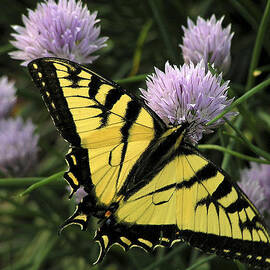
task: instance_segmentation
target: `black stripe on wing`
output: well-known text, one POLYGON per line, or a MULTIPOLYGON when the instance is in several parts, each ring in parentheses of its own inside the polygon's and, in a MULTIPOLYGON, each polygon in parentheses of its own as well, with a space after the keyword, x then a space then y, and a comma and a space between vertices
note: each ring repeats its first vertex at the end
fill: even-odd
POLYGON ((111 218, 100 227, 97 231, 94 240, 98 242, 100 246, 100 252, 99 256, 97 260, 94 264, 100 263, 110 248, 115 244, 119 244, 126 251, 133 247, 139 247, 143 249, 148 252, 153 251, 155 247, 160 246, 165 247, 169 247, 175 242, 183 241, 179 237, 179 233, 177 230, 177 226, 173 225, 165 225, 161 226, 157 225, 139 225, 127 226, 124 224, 114 224, 115 220, 111 218))
POLYGON ((88 98, 98 102, 95 98, 99 91, 100 86, 104 84, 111 85, 112 89, 108 93, 106 97, 105 104, 97 104, 97 106, 103 110, 103 116, 100 128, 106 125, 107 117, 109 112, 117 101, 123 95, 129 96, 137 106, 145 109, 150 114, 154 121, 154 128, 157 135, 163 133, 167 128, 164 122, 158 117, 156 113, 147 106, 144 103, 140 98, 125 90, 120 86, 114 82, 100 76, 99 75, 83 66, 65 59, 47 57, 38 59, 37 59, 29 63, 28 67, 31 75, 38 88, 40 88, 41 93, 57 127, 64 138, 70 142, 75 146, 80 146, 80 138, 76 132, 76 128, 65 97, 62 92, 57 75, 56 69, 53 65, 56 63, 64 66, 65 70, 69 75, 64 78, 74 83, 68 86, 71 87, 78 88, 78 98, 79 96, 79 92, 78 81, 84 79, 77 75, 82 71, 91 74, 91 79, 89 82, 89 94, 88 98))
POLYGON ((229 237, 221 236, 217 236, 213 234, 197 232, 186 230, 180 232, 181 238, 189 243, 193 246, 199 248, 205 252, 214 253, 218 255, 226 258, 230 258, 237 259, 243 262, 256 266, 270 268, 270 250, 269 243, 249 241, 247 240, 233 239, 229 237))
POLYGON ((71 148, 69 152, 66 156, 66 161, 69 167, 69 169, 64 175, 65 180, 68 182, 72 190, 71 191, 70 198, 73 194, 73 193, 77 191, 82 184, 86 192, 90 192, 92 189, 93 185, 91 179, 88 156, 88 151, 89 150, 78 147, 75 148, 71 148))
MULTIPOLYGON (((58 130, 63 137, 65 139, 75 146, 80 146, 81 141, 79 136, 76 131, 76 127, 71 113, 70 113, 66 99, 64 96, 57 77, 55 68, 52 62, 45 62, 42 58, 32 61, 28 66, 29 70, 32 77, 36 85, 40 90, 43 99, 49 111, 58 130)), ((73 70, 69 69, 69 73, 75 75, 81 70, 73 70)))

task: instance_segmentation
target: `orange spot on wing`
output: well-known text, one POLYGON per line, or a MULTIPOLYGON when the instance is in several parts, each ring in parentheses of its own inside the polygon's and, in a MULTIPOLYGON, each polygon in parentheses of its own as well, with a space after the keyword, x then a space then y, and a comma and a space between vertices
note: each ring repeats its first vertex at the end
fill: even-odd
POLYGON ((105 216, 106 218, 110 217, 112 213, 110 212, 112 211, 106 211, 105 216))

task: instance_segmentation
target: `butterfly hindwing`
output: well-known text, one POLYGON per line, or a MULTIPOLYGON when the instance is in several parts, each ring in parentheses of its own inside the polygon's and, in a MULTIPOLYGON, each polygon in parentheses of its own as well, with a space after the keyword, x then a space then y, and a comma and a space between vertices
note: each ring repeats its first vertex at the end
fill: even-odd
POLYGON ((96 239, 100 242, 103 249, 100 256, 115 242, 129 248, 134 245, 139 246, 147 250, 152 250, 157 246, 166 244, 170 245, 176 241, 185 241, 206 252, 215 253, 224 257, 238 259, 244 262, 265 267, 270 265, 270 239, 269 234, 259 213, 237 185, 233 184, 225 172, 206 159, 194 148, 190 146, 182 146, 159 172, 157 171, 153 179, 135 192, 126 195, 115 212, 113 217, 115 226, 110 226, 111 232, 106 229, 106 224, 98 231, 96 239), (128 247, 120 238, 128 239, 130 243, 128 247), (168 227, 172 234, 168 236, 168 227), (103 242, 105 234, 107 241, 103 242), (126 227, 119 230, 119 226, 126 227), (113 242, 109 237, 113 235, 113 242), (153 234, 147 234, 150 230, 153 234))
POLYGON ((177 227, 174 225, 165 225, 161 226, 153 225, 128 225, 124 223, 119 223, 109 227, 105 222, 98 230, 96 233, 95 240, 99 243, 100 247, 100 253, 98 258, 95 264, 100 262, 104 257, 108 251, 114 244, 118 244, 126 251, 133 247, 139 247, 143 249, 148 252, 152 252, 156 246, 165 247, 170 247, 173 243, 181 241, 177 232, 177 227))

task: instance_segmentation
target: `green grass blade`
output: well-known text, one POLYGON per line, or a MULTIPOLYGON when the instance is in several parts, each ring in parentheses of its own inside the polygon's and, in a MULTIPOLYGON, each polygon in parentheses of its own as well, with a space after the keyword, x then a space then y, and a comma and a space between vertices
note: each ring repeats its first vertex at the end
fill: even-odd
POLYGON ((27 185, 31 185, 36 183, 42 180, 44 178, 38 177, 23 177, 21 178, 0 178, 0 188, 19 187, 24 187, 27 185))
POLYGON ((259 156, 263 157, 269 161, 270 161, 270 154, 267 152, 263 150, 258 147, 257 147, 248 141, 244 135, 233 125, 226 119, 224 119, 226 122, 236 133, 250 149, 252 151, 259 156))
POLYGON ((268 0, 264 12, 258 31, 252 55, 251 62, 249 68, 248 78, 246 86, 246 90, 250 89, 253 86, 255 78, 253 75, 253 73, 256 68, 258 64, 263 45, 264 38, 267 36, 266 31, 268 31, 270 18, 270 0, 268 0))
POLYGON ((146 22, 141 31, 138 38, 136 47, 133 58, 133 62, 132 69, 131 68, 130 76, 132 76, 136 75, 139 69, 143 47, 144 44, 150 29, 153 23, 151 19, 146 22))
POLYGON ((56 244, 57 240, 57 236, 56 234, 54 235, 50 232, 43 231, 41 235, 38 247, 38 250, 35 250, 34 257, 33 256, 34 262, 34 263, 30 269, 28 270, 39 270, 42 263, 46 258, 49 254, 55 244, 56 244))
POLYGON ((258 24, 256 20, 249 12, 239 1, 231 0, 230 1, 230 2, 232 5, 251 26, 255 31, 258 27, 258 24))
POLYGON ((207 144, 203 145, 198 145, 198 148, 201 149, 211 149, 220 151, 226 153, 228 153, 241 159, 242 159, 254 162, 266 164, 270 164, 270 161, 256 158, 246 155, 243 154, 232 150, 227 148, 222 147, 218 145, 214 145, 207 144))
POLYGON ((161 34, 162 37, 170 59, 174 62, 175 62, 175 53, 177 52, 177 48, 173 48, 171 39, 169 37, 169 32, 166 26, 166 22, 163 18, 158 6, 157 0, 150 0, 148 1, 153 13, 155 19, 159 27, 161 34))
POLYGON ((115 80, 116 83, 123 84, 138 82, 143 81, 146 79, 147 75, 148 74, 143 74, 139 75, 133 76, 130 77, 121 79, 115 80))
POLYGON ((176 247, 169 253, 167 255, 163 257, 159 260, 155 262, 147 267, 146 267, 142 270, 151 270, 155 269, 162 264, 167 261, 174 257, 176 254, 180 254, 182 250, 183 250, 187 247, 185 245, 181 245, 181 246, 176 247))
POLYGON ((63 176, 63 175, 65 171, 61 171, 46 178, 40 181, 39 182, 32 185, 25 190, 25 191, 18 195, 20 196, 24 196, 28 194, 34 190, 39 188, 52 182, 57 180, 64 177, 63 176))
POLYGON ((216 258, 216 255, 215 254, 211 255, 207 257, 200 260, 184 270, 191 270, 195 269, 199 266, 205 263, 210 261, 215 258, 216 258))

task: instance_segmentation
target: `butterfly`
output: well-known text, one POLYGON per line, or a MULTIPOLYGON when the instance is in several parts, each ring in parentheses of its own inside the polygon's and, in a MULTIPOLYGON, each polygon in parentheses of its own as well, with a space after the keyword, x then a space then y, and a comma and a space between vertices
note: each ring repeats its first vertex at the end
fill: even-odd
POLYGON ((40 58, 29 63, 28 67, 34 82, 39 89, 56 127, 62 136, 71 145, 66 157, 69 168, 64 177, 71 187, 71 196, 81 187, 88 193, 77 206, 74 214, 65 221, 63 227, 72 224, 77 224, 86 231, 90 217, 99 218, 99 226, 94 239, 100 244, 100 254, 96 262, 100 262, 113 244, 120 244, 126 251, 135 245, 151 252, 157 246, 171 247, 175 242, 185 241, 205 252, 213 253, 228 258, 235 259, 257 266, 270 267, 270 238, 269 233, 260 214, 240 188, 232 182, 227 174, 206 158, 193 146, 186 142, 185 133, 189 124, 185 123, 177 126, 169 127, 147 106, 138 98, 127 92, 119 85, 100 76, 82 65, 67 60, 56 58, 40 58))

